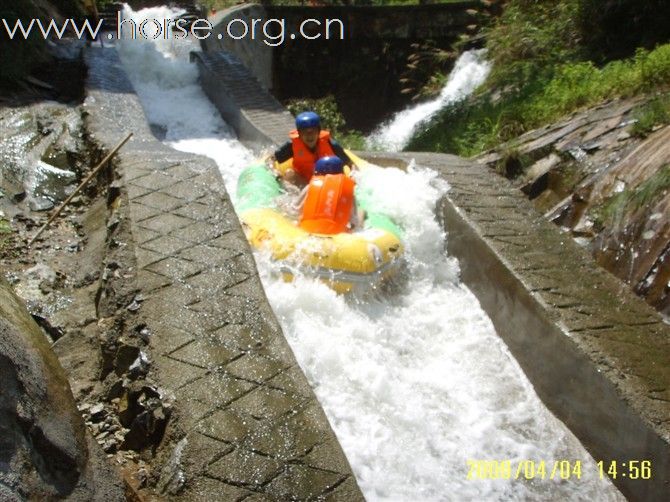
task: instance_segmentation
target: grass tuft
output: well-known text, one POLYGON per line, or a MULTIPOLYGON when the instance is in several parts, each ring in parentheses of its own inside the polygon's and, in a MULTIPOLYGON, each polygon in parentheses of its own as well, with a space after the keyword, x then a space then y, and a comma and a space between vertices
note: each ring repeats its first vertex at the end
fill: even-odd
POLYGON ((596 222, 599 226, 610 225, 617 225, 617 222, 625 221, 625 216, 642 208, 650 206, 670 190, 670 165, 666 165, 642 183, 633 189, 627 189, 614 195, 604 202, 597 212, 596 217, 596 222))
POLYGON ((637 122, 632 126, 630 131, 632 135, 643 138, 649 135, 656 126, 670 123, 670 95, 666 95, 661 97, 657 97, 642 106, 634 112, 633 116, 637 122))

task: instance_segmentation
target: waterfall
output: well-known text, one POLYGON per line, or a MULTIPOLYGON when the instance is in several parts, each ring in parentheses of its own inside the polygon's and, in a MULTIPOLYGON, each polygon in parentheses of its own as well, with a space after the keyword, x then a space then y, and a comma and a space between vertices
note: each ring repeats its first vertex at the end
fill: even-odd
POLYGON ((390 151, 402 151, 420 126, 428 121, 441 109, 447 105, 461 100, 471 94, 486 78, 490 70, 490 65, 485 59, 485 49, 465 51, 457 60, 453 69, 448 78, 447 82, 437 98, 418 104, 399 112, 391 119, 375 130, 366 141, 369 148, 390 151))

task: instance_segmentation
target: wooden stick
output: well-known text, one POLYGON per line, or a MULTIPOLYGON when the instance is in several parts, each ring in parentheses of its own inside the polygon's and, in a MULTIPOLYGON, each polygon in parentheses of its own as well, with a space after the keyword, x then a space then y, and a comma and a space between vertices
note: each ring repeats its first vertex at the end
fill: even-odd
POLYGON ((81 183, 75 190, 62 204, 52 215, 48 220, 37 232, 30 240, 27 245, 31 246, 32 244, 50 224, 67 205, 81 190, 105 165, 118 150, 132 137, 133 133, 129 133, 92 171, 81 183))

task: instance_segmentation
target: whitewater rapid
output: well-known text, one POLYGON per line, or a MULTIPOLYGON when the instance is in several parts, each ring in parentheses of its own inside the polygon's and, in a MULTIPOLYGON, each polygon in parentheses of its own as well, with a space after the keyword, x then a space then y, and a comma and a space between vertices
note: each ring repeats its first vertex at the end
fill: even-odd
MULTIPOLYGON (((435 204, 449 187, 432 171, 413 165, 406 170, 372 167, 361 174, 360 184, 372 188, 381 205, 406 231, 408 281, 398 291, 360 301, 337 295, 320 282, 301 277, 288 284, 273 275, 266 256, 255 255, 267 295, 300 364, 315 391, 343 447, 366 498, 371 501, 486 500, 619 500, 618 492, 606 481, 600 481, 594 461, 565 426, 547 411, 472 294, 459 280, 458 262, 444 253, 445 236, 434 216, 435 204), (582 461, 582 479, 506 480, 467 479, 469 460, 563 461, 582 461)), ((185 55, 198 47, 189 41, 151 43, 132 40, 120 42, 118 52, 143 104, 147 119, 170 147, 208 156, 216 160, 230 194, 235 194, 237 176, 253 156, 237 140, 197 85, 197 71, 185 55)), ((126 8, 125 15, 136 19, 173 17, 176 12, 163 8, 133 12, 126 8)))

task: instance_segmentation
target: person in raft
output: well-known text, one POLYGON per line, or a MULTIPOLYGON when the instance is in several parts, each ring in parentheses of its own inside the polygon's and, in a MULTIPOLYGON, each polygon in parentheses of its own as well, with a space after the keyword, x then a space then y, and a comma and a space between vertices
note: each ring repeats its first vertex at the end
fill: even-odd
POLYGON ((321 157, 330 156, 338 156, 346 166, 354 168, 354 164, 341 146, 330 137, 329 131, 321 129, 321 123, 319 115, 312 111, 307 111, 298 114, 295 121, 296 129, 289 133, 290 140, 274 152, 273 159, 280 163, 284 162, 292 158, 292 168, 287 169, 283 175, 284 179, 292 184, 302 186, 309 182, 313 174, 316 161, 321 157))
POLYGON ((364 219, 364 212, 356 207, 354 196, 355 181, 350 177, 344 174, 344 165, 342 159, 336 156, 325 156, 316 161, 312 177, 303 191, 301 204, 302 210, 299 225, 302 229, 312 233, 327 234, 336 234, 350 230, 362 224, 364 219))

